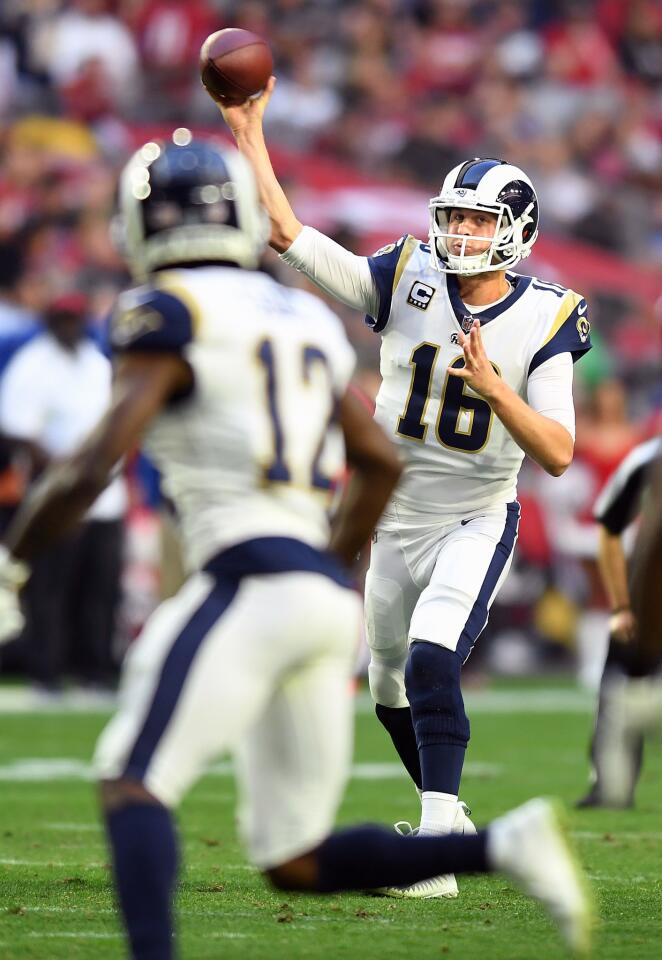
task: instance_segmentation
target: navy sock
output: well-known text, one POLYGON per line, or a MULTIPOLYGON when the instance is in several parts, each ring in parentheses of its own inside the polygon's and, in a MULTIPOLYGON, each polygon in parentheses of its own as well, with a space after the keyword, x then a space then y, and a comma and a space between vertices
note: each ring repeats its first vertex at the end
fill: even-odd
POLYGON ((177 869, 177 843, 171 815, 166 808, 155 804, 131 804, 106 815, 106 824, 113 855, 115 881, 119 901, 130 942, 132 960, 170 960, 174 955, 172 916, 172 901, 177 869))
POLYGON ((389 734, 400 758, 411 778, 419 789, 422 787, 421 770, 419 755, 411 713, 409 707, 399 708, 388 707, 378 703, 375 706, 376 715, 389 734))
POLYGON ((464 746, 448 743, 433 743, 421 746, 419 752, 422 775, 423 790, 458 795, 466 750, 464 746))
POLYGON ((449 873, 486 872, 491 869, 487 862, 486 847, 487 832, 482 831, 475 835, 451 835, 436 837, 403 837, 377 826, 365 825, 340 831, 329 836, 318 848, 318 874, 317 891, 327 893, 345 890, 358 890, 397 885, 406 885, 441 874, 449 873))
POLYGON ((455 652, 424 641, 414 641, 411 646, 405 673, 405 682, 418 746, 423 790, 457 795, 470 731, 469 722, 465 712, 460 683, 462 662, 455 652))

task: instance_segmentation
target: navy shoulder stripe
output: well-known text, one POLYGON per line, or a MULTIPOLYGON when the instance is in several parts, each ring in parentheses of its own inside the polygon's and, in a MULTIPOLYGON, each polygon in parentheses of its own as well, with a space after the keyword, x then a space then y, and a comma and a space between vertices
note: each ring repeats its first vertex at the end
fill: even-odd
POLYGON ((147 286, 143 286, 126 292, 120 296, 111 327, 111 346, 116 352, 139 351, 181 351, 193 338, 193 323, 190 311, 180 298, 173 293, 147 286))
POLYGON ((377 287, 379 299, 378 317, 365 317, 366 323, 376 332, 383 331, 388 321, 394 291, 401 272, 401 257, 408 251, 409 255, 413 252, 412 239, 406 234, 396 242, 381 248, 373 255, 368 258, 368 264, 374 281, 377 287))

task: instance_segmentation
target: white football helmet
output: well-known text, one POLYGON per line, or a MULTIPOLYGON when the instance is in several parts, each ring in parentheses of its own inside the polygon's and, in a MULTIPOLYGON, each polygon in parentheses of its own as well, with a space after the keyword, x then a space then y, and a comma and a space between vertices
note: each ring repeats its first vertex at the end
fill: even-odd
POLYGON ((538 235, 538 200, 531 181, 521 169, 502 160, 475 158, 455 167, 445 178, 440 193, 429 201, 430 219, 429 239, 432 265, 442 273, 471 274, 510 268, 529 255, 538 235), (468 256, 465 252, 467 243, 478 237, 449 233, 449 218, 452 210, 462 208, 489 212, 497 215, 496 227, 488 247, 480 254, 468 256), (451 239, 464 241, 460 253, 450 253, 449 243, 451 239))
POLYGON ((256 267, 269 234, 269 219, 260 204, 254 176, 248 162, 234 149, 221 147, 211 141, 193 140, 189 132, 180 128, 173 136, 172 142, 148 142, 136 152, 122 171, 119 184, 120 244, 134 275, 140 280, 154 270, 172 265, 223 262, 251 269, 256 267))

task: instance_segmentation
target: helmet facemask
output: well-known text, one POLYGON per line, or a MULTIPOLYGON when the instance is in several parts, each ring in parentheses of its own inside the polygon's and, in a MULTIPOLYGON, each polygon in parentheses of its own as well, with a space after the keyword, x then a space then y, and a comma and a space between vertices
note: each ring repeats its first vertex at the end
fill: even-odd
POLYGON ((510 268, 529 255, 538 234, 538 204, 534 188, 524 171, 502 160, 477 158, 459 165, 448 173, 438 196, 432 198, 429 203, 430 224, 429 233, 432 266, 440 272, 458 274, 473 274, 510 268), (451 211, 463 209, 488 213, 497 217, 493 235, 483 237, 473 234, 451 233, 449 228, 451 211), (487 244, 479 254, 467 255, 469 242, 483 239, 487 244), (458 240, 464 241, 458 253, 452 253, 452 244, 458 240))

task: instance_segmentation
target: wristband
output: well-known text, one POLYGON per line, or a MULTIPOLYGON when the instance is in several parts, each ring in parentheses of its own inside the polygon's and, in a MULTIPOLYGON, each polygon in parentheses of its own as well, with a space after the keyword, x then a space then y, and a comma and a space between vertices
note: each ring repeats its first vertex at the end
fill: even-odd
POLYGON ((631 608, 629 604, 613 608, 610 612, 610 616, 613 616, 623 612, 627 612, 631 610, 631 608))

